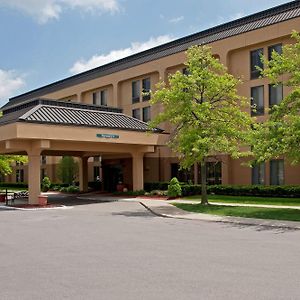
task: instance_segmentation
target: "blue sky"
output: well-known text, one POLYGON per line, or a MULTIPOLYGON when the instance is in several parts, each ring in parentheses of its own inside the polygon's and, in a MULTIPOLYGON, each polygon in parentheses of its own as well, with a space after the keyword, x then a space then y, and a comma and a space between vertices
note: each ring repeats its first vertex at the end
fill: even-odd
POLYGON ((279 0, 218 0, 212 1, 200 0, 48 0, 0 0, 0 105, 4 104, 8 98, 85 70, 157 45, 237 18, 288 2, 279 0))

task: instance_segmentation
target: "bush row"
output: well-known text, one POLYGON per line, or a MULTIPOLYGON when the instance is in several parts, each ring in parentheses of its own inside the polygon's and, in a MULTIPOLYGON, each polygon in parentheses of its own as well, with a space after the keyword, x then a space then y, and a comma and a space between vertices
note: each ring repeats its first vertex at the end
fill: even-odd
MULTIPOLYGON (((209 185, 207 188, 209 194, 223 195, 244 196, 252 196, 275 197, 281 197, 300 198, 300 186, 269 186, 247 185, 209 185)), ((201 194, 201 185, 193 185, 185 184, 181 183, 182 195, 183 196, 197 195, 201 194)), ((153 182, 155 183, 145 183, 145 191, 149 192, 153 190, 168 190, 168 183, 163 182, 161 183, 153 182)))

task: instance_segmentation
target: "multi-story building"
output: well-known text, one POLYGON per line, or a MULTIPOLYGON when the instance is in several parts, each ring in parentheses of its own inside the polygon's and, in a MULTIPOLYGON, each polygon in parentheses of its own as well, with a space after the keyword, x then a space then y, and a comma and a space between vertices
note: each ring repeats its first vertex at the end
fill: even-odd
MULTIPOLYGON (((235 77, 242 77, 243 83, 239 88, 238 92, 252 101, 257 107, 256 112, 248 112, 257 117, 258 121, 262 121, 267 118, 269 109, 275 104, 280 102, 289 91, 286 87, 270 85, 268 79, 260 78, 256 66, 261 64, 260 58, 261 54, 269 58, 273 50, 280 52, 283 45, 294 42, 290 38, 292 30, 300 30, 300 0, 292 2, 269 9, 168 43, 50 84, 10 99, 2 109, 11 115, 24 108, 35 99, 49 99, 57 101, 57 105, 61 106, 73 103, 77 110, 88 110, 97 107, 107 107, 108 111, 114 112, 121 112, 125 115, 147 122, 153 118, 160 110, 160 105, 150 106, 149 101, 151 97, 142 93, 155 90, 155 85, 161 80, 167 81, 168 75, 177 71, 185 72, 186 51, 190 46, 207 44, 212 47, 213 55, 221 61, 235 77)), ((241 160, 233 160, 227 154, 218 155, 218 162, 213 160, 207 164, 209 184, 287 184, 291 185, 300 184, 300 167, 290 165, 284 158, 267 162, 251 169, 241 165, 241 160)), ((190 171, 182 172, 178 170, 178 159, 167 146, 155 144, 154 152, 143 154, 143 170, 144 182, 166 181, 175 175, 182 180, 191 180, 198 183, 199 173, 197 164, 190 171)), ((99 147, 96 157, 89 157, 89 180, 93 181, 102 171, 105 189, 113 189, 117 181, 122 180, 131 189, 134 185, 132 181, 132 172, 131 155, 121 154, 104 155, 99 147)), ((56 181, 55 168, 57 157, 44 156, 51 151, 42 151, 42 176, 47 175, 51 177, 52 181, 56 181)), ((15 169, 14 173, 5 179, 9 181, 27 181, 27 167, 18 165, 15 169)), ((167 133, 171 130, 168 124, 162 124, 161 128, 167 133)), ((58 150, 50 155, 63 155, 58 150)), ((59 135, 59 127, 54 127, 55 132, 59 135)), ((46 100, 37 100, 39 105, 46 100)), ((65 126, 61 120, 56 123, 65 126)), ((80 134, 85 135, 84 129, 80 134)), ((108 128, 114 128, 108 124, 108 128)), ((68 154, 72 154, 69 148, 68 154)))

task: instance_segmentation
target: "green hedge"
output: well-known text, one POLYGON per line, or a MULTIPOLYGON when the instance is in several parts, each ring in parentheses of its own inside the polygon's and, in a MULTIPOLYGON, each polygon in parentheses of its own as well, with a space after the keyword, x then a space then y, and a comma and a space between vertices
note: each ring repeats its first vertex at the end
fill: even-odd
POLYGON ((227 185, 214 185, 212 186, 208 186, 208 193, 212 194, 223 195, 247 196, 254 196, 275 197, 281 197, 300 198, 300 186, 268 186, 246 185, 241 186, 227 185))
POLYGON ((2 182, 1 184, 0 182, 0 187, 15 188, 28 188, 28 184, 26 183, 8 183, 2 182))
MULTIPOLYGON (((252 196, 275 197, 279 197, 300 198, 300 185, 296 186, 270 186, 248 185, 209 185, 207 188, 209 194, 223 195, 244 196, 252 196)), ((201 195, 201 185, 192 185, 181 183, 182 196, 201 195)), ((153 183, 145 183, 145 191, 149 192, 153 190, 168 190, 168 183, 164 182, 155 182, 153 183)))
POLYGON ((148 182, 144 183, 144 189, 146 192, 150 192, 154 190, 168 190, 168 185, 171 183, 167 182, 148 182))

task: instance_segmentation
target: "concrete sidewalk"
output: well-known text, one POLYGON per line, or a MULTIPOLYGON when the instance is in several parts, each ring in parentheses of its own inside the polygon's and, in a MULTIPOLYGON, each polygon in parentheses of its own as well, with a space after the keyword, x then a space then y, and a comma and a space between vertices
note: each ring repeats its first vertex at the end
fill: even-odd
MULTIPOLYGON (((138 200, 142 205, 153 213, 158 216, 172 218, 184 219, 189 220, 195 220, 216 222, 225 223, 232 223, 240 225, 263 226, 277 228, 284 228, 295 229, 300 230, 300 222, 286 221, 273 220, 257 219, 251 218, 233 217, 219 216, 207 214, 187 212, 176 207, 170 203, 162 200, 152 200, 139 198, 134 200, 138 200)), ((187 202, 191 204, 191 201, 187 202)), ((174 202, 179 202, 178 200, 174 202)))

